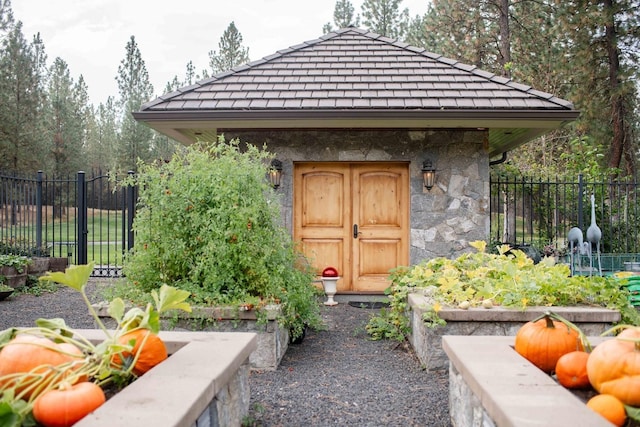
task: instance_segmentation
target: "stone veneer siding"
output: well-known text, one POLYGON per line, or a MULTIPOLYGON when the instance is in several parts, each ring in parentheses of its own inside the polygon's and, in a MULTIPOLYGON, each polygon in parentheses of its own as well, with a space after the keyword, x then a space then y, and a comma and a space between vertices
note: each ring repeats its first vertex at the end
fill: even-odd
POLYGON ((284 224, 289 230, 293 230, 293 163, 302 161, 343 162, 409 162, 410 182, 410 262, 415 265, 423 260, 439 256, 454 258, 470 250, 468 242, 487 239, 489 235, 490 216, 489 209, 489 160, 486 148, 488 135, 486 131, 470 130, 434 130, 430 129, 400 130, 373 129, 369 130, 267 130, 227 131, 222 129, 218 131, 228 140, 235 138, 259 146, 266 144, 268 150, 283 162, 283 179, 280 191, 282 195, 284 224), (422 164, 425 159, 431 159, 436 170, 436 185, 428 192, 422 185, 422 164))

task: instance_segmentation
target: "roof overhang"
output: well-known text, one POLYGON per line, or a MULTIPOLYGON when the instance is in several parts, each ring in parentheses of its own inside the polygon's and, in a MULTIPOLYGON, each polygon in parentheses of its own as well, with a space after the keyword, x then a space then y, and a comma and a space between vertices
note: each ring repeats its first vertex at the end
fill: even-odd
POLYGON ((135 119, 179 142, 188 145, 198 140, 210 140, 216 137, 218 129, 248 130, 253 129, 353 129, 390 128, 421 129, 487 129, 489 133, 489 156, 497 156, 552 130, 559 128, 579 117, 579 111, 562 109, 554 110, 545 109, 535 110, 443 110, 345 110, 333 109, 300 111, 284 110, 230 110, 200 111, 181 110, 159 111, 147 110, 133 113, 135 119))

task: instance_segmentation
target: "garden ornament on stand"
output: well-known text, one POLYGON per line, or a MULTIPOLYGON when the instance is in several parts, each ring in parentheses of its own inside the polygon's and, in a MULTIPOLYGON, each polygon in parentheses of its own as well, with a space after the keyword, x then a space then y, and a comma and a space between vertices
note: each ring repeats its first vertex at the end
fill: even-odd
POLYGON ((332 267, 326 267, 322 272, 322 281, 324 290, 327 297, 327 301, 323 304, 329 306, 333 306, 339 304, 333 298, 337 291, 337 282, 340 278, 336 269, 332 267))
MULTIPOLYGON (((594 244, 596 248, 599 275, 602 276, 602 271, 600 255, 600 242, 602 237, 602 233, 600 227, 596 224, 595 211, 595 197, 592 193, 591 198, 591 223, 587 230, 586 236, 590 249, 594 244)), ((593 269, 593 264, 592 251, 590 250, 589 254, 590 264, 590 275, 592 275, 593 269)))
POLYGON ((582 255, 586 254, 587 252, 584 245, 583 236, 582 230, 578 227, 573 227, 568 231, 567 239, 569 243, 570 249, 569 253, 570 257, 570 267, 571 275, 575 275, 575 257, 574 253, 577 249, 578 266, 581 271, 582 267, 582 255))

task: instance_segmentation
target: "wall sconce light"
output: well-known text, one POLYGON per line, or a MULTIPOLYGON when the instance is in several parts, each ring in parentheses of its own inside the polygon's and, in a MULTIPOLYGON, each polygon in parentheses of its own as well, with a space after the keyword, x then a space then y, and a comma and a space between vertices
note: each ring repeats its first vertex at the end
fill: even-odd
POLYGON ((282 162, 277 159, 272 159, 269 171, 269 180, 272 187, 276 190, 281 184, 281 180, 283 172, 282 162))
POLYGON ((435 182, 436 170, 432 163, 432 162, 429 158, 423 162, 422 170, 423 176, 423 183, 425 188, 430 191, 433 186, 434 186, 435 182))

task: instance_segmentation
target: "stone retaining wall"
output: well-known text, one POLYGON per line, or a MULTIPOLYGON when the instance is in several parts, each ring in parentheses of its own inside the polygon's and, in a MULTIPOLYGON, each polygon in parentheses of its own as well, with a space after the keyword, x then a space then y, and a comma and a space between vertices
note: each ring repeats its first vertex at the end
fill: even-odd
MULTIPOLYGON (((265 308, 265 322, 259 322, 255 310, 247 311, 240 311, 236 309, 225 307, 193 307, 193 313, 181 313, 176 317, 162 318, 162 329, 180 331, 229 332, 248 332, 257 334, 257 343, 256 348, 249 357, 249 363, 252 369, 259 370, 276 370, 282 358, 288 349, 289 339, 289 331, 281 326, 277 319, 280 313, 280 307, 276 305, 265 308)), ((93 306, 108 327, 115 327, 115 323, 107 313, 107 306, 105 302, 93 306)))
POLYGON ((442 369, 448 366, 448 359, 442 348, 442 337, 446 335, 476 336, 515 336, 519 328, 528 321, 532 320, 547 311, 552 311, 575 323, 587 335, 599 335, 621 319, 619 312, 597 307, 528 307, 526 311, 501 307, 495 307, 490 309, 480 308, 472 308, 467 310, 448 308, 443 308, 438 315, 448 323, 444 326, 439 326, 435 328, 429 328, 422 319, 423 314, 430 310, 431 304, 426 296, 417 294, 409 294, 408 301, 410 309, 411 334, 409 339, 419 359, 426 369, 442 369))
POLYGON ((447 336, 442 338, 444 350, 450 359, 449 372, 449 409, 452 425, 456 427, 534 427, 538 426, 553 427, 581 426, 604 427, 612 425, 603 418, 591 410, 577 397, 513 350, 513 337, 447 336))
MULTIPOLYGON (((111 398, 95 411, 76 423, 74 427, 111 427, 116 426, 197 427, 240 426, 249 412, 250 399, 249 380, 249 355, 256 349, 257 337, 254 333, 170 332, 161 331, 160 336, 166 344, 170 357, 149 371, 111 398)), ((84 337, 96 342, 101 342, 105 334, 99 330, 77 331, 84 337)))

